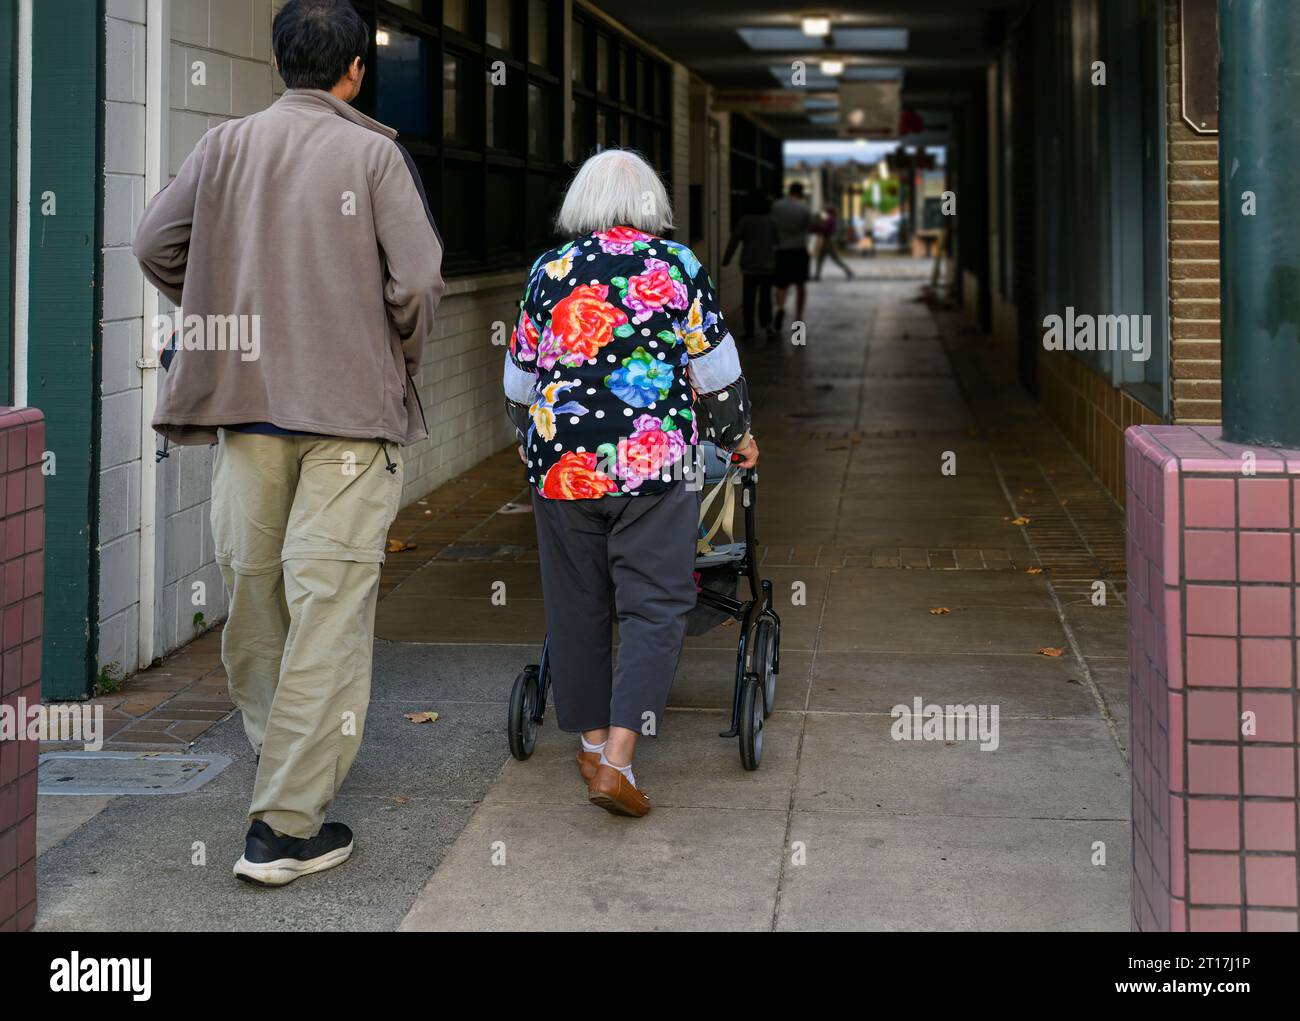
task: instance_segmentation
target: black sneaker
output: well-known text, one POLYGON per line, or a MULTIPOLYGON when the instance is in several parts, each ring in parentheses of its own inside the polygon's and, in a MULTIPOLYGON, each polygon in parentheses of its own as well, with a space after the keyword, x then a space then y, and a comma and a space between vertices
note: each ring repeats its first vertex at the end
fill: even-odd
POLYGON ((247 834, 245 853, 234 866, 234 875, 244 881, 265 886, 283 886, 301 876, 324 871, 348 861, 353 849, 353 835, 348 827, 340 823, 325 823, 313 838, 280 837, 262 820, 253 821, 247 834))

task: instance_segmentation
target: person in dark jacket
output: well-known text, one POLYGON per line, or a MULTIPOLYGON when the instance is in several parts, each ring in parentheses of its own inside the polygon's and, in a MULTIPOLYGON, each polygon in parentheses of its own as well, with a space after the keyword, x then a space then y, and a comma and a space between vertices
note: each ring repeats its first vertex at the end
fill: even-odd
POLYGON ((775 340, 778 334, 771 328, 772 312, 772 279, 778 235, 775 222, 770 214, 770 201, 760 190, 754 189, 746 197, 742 215, 733 228, 723 259, 723 266, 729 265, 736 250, 740 248, 740 266, 742 273, 743 341, 754 339, 754 311, 757 303, 758 323, 768 340, 775 340))

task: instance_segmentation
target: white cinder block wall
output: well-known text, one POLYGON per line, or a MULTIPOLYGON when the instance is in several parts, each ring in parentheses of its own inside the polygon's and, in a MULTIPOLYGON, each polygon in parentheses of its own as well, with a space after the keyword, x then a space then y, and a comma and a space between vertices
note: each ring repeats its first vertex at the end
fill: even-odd
POLYGON ((99 498, 99 660, 102 666, 113 662, 128 672, 137 666, 139 570, 141 373, 135 364, 142 347, 142 278, 128 248, 144 203, 145 61, 145 0, 110 0, 106 6, 105 89, 105 158, 103 244, 104 302, 101 329, 101 424, 99 498))

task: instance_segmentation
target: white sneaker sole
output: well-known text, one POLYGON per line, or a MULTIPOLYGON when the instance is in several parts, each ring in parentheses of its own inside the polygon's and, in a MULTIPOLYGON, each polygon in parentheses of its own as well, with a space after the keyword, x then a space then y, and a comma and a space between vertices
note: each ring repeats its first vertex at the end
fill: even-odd
POLYGON ((265 886, 283 886, 302 876, 318 873, 340 865, 350 858, 354 846, 351 842, 345 847, 339 848, 324 855, 305 861, 288 858, 265 863, 252 863, 242 856, 233 867, 234 876, 244 881, 265 886))

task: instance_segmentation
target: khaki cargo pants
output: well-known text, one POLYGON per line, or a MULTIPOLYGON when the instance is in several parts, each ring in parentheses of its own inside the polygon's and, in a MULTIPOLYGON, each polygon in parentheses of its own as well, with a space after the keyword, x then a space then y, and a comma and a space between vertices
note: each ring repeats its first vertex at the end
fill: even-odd
POLYGON ((222 655, 233 702, 241 709, 247 736, 260 761, 249 816, 288 836, 305 838, 316 834, 359 749, 370 694, 374 617, 387 533, 399 507, 402 485, 401 456, 395 445, 363 440, 255 434, 222 429, 215 463, 211 517, 216 555, 230 597, 229 613, 222 637, 222 655))

